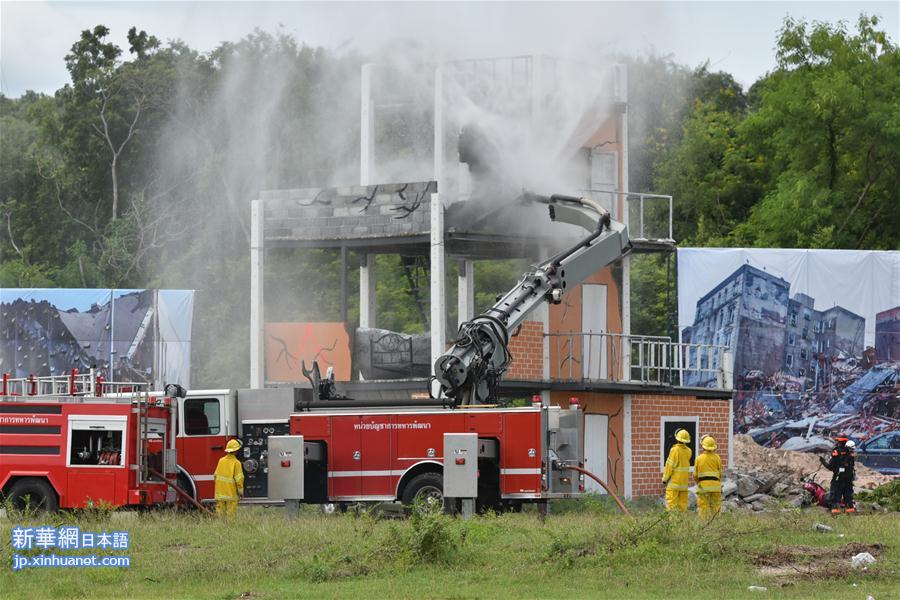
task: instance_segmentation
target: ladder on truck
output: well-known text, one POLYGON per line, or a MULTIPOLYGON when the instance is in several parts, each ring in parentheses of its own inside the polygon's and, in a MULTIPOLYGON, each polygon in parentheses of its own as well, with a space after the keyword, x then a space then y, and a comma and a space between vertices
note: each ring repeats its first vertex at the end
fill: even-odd
POLYGON ((164 483, 166 477, 174 472, 174 456, 168 456, 174 452, 174 432, 173 425, 176 418, 171 414, 168 422, 163 421, 163 430, 156 430, 153 426, 149 412, 152 407, 165 407, 171 412, 177 404, 173 402, 169 404, 170 400, 165 396, 152 395, 148 389, 137 389, 129 396, 137 416, 137 430, 136 457, 135 464, 130 467, 137 471, 137 483, 164 483), (150 463, 151 453, 149 448, 152 435, 158 435, 161 446, 160 458, 162 463, 154 467, 150 463))
POLYGON ((137 407, 137 411, 138 421, 137 425, 136 462, 133 466, 137 471, 137 483, 141 484, 150 480, 149 466, 149 397, 147 392, 135 391, 132 396, 132 405, 137 407))

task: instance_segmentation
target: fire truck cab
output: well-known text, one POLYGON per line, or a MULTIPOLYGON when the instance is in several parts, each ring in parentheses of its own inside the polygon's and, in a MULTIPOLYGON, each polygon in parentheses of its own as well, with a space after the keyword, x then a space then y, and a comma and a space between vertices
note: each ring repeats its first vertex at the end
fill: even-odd
POLYGON ((217 390, 190 390, 185 398, 179 399, 177 410, 177 430, 176 445, 178 456, 178 484, 181 489, 198 500, 212 500, 214 496, 214 472, 218 461, 223 455, 225 444, 237 435, 237 411, 235 390, 221 389, 217 390))
POLYGON ((74 368, 70 375, 17 379, 4 375, 0 404, 0 492, 18 508, 34 507, 52 512, 60 508, 142 506, 173 503, 176 494, 170 487, 176 476, 176 460, 173 401, 163 396, 151 397, 139 383, 104 382, 92 373, 79 375, 74 368))

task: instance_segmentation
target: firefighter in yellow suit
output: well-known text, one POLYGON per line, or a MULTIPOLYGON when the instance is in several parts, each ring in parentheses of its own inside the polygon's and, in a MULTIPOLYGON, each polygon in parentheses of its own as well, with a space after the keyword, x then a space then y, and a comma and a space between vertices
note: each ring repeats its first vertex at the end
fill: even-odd
POLYGON ((702 518, 710 518, 720 512, 722 503, 722 476, 723 472, 721 459, 715 451, 717 447, 715 439, 708 435, 701 437, 701 446, 703 451, 695 460, 694 478, 697 483, 697 506, 699 514, 702 518))
POLYGON ((224 456, 219 460, 215 473, 215 489, 216 511, 217 515, 231 517, 235 515, 238 502, 243 495, 244 487, 244 476, 241 462, 237 459, 235 455, 242 445, 238 439, 232 439, 227 443, 224 456))
POLYGON ((663 477, 663 482, 666 486, 666 507, 668 511, 676 510, 680 512, 686 512, 688 508, 688 491, 690 479, 690 467, 692 452, 687 445, 691 440, 689 432, 684 429, 678 429, 675 434, 676 443, 671 448, 666 462, 663 477))

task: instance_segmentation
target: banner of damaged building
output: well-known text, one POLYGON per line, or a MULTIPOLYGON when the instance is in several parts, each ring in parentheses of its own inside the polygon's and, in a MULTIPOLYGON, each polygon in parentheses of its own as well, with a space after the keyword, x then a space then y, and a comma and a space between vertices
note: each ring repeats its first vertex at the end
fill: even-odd
MULTIPOLYGON (((860 442, 900 427, 900 251, 874 251, 714 248, 683 248, 678 250, 678 284, 679 332, 683 343, 727 345, 732 351, 735 393, 734 431, 751 435, 757 442, 770 447, 813 451, 830 448, 832 435, 842 431, 860 442)), ((700 374, 692 374, 690 385, 710 385, 700 374)))
POLYGON ((186 387, 190 386, 191 335, 194 293, 190 290, 0 288, 0 371, 15 377, 63 375, 76 368, 83 373, 94 367, 107 381, 147 381, 160 388, 165 383, 176 382, 186 387))

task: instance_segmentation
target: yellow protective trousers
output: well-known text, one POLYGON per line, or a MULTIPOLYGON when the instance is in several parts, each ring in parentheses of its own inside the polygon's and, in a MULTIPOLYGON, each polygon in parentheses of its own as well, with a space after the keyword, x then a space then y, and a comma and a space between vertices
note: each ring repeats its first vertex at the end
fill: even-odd
POLYGON ((722 501, 721 492, 704 492, 698 489, 697 498, 697 506, 700 517, 705 518, 711 518, 721 511, 722 501))
POLYGON ((670 488, 666 489, 665 499, 666 501, 666 511, 672 511, 685 512, 688 510, 689 494, 687 490, 678 490, 670 488))
POLYGON ((234 517, 237 511, 238 501, 216 500, 216 515, 222 517, 234 517))

